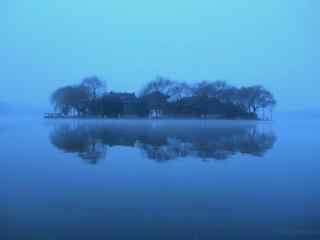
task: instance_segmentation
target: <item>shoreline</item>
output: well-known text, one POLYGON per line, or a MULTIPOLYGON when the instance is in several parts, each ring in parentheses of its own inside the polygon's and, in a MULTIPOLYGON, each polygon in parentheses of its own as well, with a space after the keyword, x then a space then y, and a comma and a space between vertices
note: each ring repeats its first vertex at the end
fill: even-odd
POLYGON ((44 119, 53 120, 216 120, 237 121, 255 121, 270 122, 273 120, 264 119, 260 119, 236 118, 223 118, 205 117, 201 118, 197 117, 164 117, 154 118, 144 117, 146 118, 140 117, 73 117, 69 116, 71 117, 44 117, 44 119))

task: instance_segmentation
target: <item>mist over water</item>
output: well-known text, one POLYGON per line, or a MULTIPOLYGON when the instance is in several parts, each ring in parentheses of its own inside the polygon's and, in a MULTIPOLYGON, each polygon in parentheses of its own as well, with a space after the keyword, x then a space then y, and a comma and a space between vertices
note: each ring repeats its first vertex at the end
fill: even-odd
POLYGON ((89 239, 126 239, 130 238, 147 239, 245 239, 317 239, 319 235, 320 214, 318 206, 320 195, 318 186, 320 165, 319 142, 315 133, 320 129, 319 121, 268 122, 201 120, 80 120, 2 120, 0 125, 1 157, 1 195, 4 200, 0 206, 0 217, 3 239, 89 239))

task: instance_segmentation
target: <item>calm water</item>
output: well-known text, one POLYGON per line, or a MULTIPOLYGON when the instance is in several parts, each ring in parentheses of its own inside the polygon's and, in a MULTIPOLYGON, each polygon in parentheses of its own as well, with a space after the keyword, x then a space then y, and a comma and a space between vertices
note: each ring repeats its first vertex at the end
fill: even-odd
POLYGON ((0 148, 1 152, 0 171, 0 203, 0 239, 65 240, 76 239, 212 239, 320 239, 320 158, 319 121, 281 121, 260 123, 240 121, 93 121, 16 120, 0 120, 0 148))

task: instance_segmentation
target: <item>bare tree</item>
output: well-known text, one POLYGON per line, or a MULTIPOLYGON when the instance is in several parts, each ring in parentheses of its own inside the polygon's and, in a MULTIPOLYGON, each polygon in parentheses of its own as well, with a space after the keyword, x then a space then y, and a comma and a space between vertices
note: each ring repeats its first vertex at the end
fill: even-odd
POLYGON ((159 92, 166 95, 170 92, 170 89, 174 83, 172 80, 159 76, 155 78, 156 79, 148 83, 142 90, 140 94, 140 96, 144 96, 155 92, 159 92))
POLYGON ((196 96, 200 96, 205 97, 203 96, 209 97, 213 97, 219 99, 221 99, 223 96, 225 90, 228 89, 228 86, 226 82, 224 81, 218 80, 216 81, 211 82, 207 81, 203 81, 197 84, 193 87, 193 95, 196 96))
POLYGON ((104 91, 105 91, 106 85, 104 82, 97 77, 95 76, 91 76, 93 77, 88 77, 83 80, 81 84, 81 85, 86 87, 89 89, 90 93, 92 99, 96 99, 98 95, 104 91))
POLYGON ((183 82, 174 81, 164 77, 159 76, 154 80, 148 83, 142 90, 139 96, 143 96, 158 92, 164 95, 168 96, 170 101, 175 101, 180 99, 184 97, 191 96, 192 94, 192 88, 187 83, 183 82))
POLYGON ((239 93, 240 103, 245 107, 247 111, 253 113, 257 113, 258 110, 263 109, 263 110, 267 108, 268 107, 274 107, 276 104, 276 102, 271 92, 270 92, 263 87, 259 85, 255 85, 257 86, 245 87, 240 88, 239 93))

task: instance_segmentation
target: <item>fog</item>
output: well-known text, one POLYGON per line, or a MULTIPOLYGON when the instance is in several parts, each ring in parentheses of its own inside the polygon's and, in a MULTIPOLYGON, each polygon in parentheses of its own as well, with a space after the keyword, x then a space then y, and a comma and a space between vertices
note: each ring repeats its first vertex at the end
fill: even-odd
POLYGON ((231 0, 173 1, 165 0, 158 2, 142 0, 134 1, 109 1, 99 0, 87 1, 65 0, 47 1, 36 0, 30 1, 2 0, 0 4, 0 26, 1 40, 0 51, 2 55, 0 101, 18 108, 29 109, 29 105, 36 111, 50 109, 49 96, 57 87, 78 82, 86 76, 96 75, 106 81, 109 88, 119 91, 136 91, 159 74, 175 80, 181 80, 191 83, 201 80, 210 80, 223 79, 236 86, 262 84, 273 92, 278 101, 278 111, 309 111, 315 109, 320 101, 319 90, 320 86, 319 73, 320 48, 318 44, 320 37, 319 18, 320 2, 315 0, 300 1, 282 0, 257 1, 249 0, 231 0))

